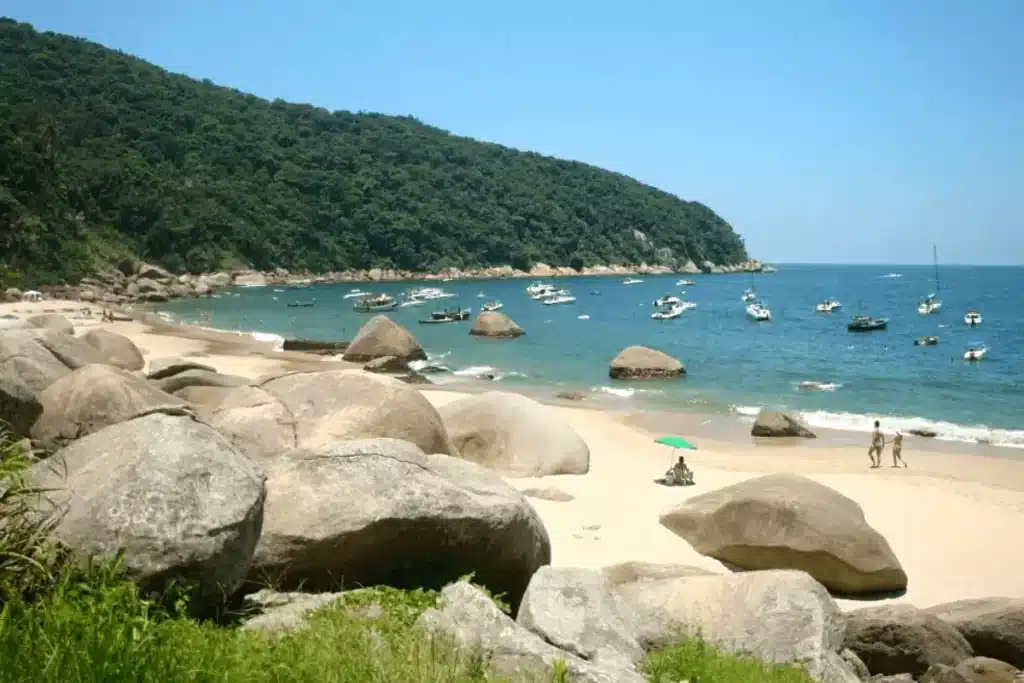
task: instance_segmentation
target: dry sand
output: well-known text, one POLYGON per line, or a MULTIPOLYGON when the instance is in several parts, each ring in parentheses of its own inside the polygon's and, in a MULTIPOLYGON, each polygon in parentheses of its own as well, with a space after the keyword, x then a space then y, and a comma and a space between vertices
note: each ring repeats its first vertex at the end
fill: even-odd
MULTIPOLYGON (((575 497, 569 503, 530 499, 546 523, 551 538, 555 565, 598 567, 625 561, 669 562, 695 565, 723 573, 727 571, 718 561, 697 554, 687 543, 659 525, 659 515, 687 498, 764 473, 785 471, 806 475, 859 502, 869 522, 887 538, 910 577, 908 593, 893 600, 925 607, 954 600, 992 596, 1024 596, 1024 459, 1016 454, 993 458, 990 447, 978 446, 976 452, 952 453, 929 449, 927 440, 907 440, 904 453, 909 469, 869 469, 865 447, 810 447, 792 442, 763 447, 744 440, 699 439, 699 450, 685 455, 696 476, 696 487, 666 488, 652 483, 671 463, 672 451, 653 442, 654 434, 633 424, 626 414, 552 405, 550 409, 571 424, 591 447, 591 471, 586 475, 509 480, 518 489, 555 487, 575 497)), ((223 372, 251 377, 297 368, 335 368, 349 366, 298 353, 275 353, 267 346, 237 333, 120 321, 103 325, 134 340, 148 359, 171 355, 195 357, 223 372)), ((0 313, 31 315, 45 311, 69 313, 84 307, 81 303, 48 301, 35 304, 0 304, 0 313)), ((422 393, 437 406, 464 396, 456 391, 430 389, 422 393)), ((865 603, 843 600, 844 606, 859 606, 865 603)), ((74 319, 75 324, 88 325, 100 323, 74 319)))

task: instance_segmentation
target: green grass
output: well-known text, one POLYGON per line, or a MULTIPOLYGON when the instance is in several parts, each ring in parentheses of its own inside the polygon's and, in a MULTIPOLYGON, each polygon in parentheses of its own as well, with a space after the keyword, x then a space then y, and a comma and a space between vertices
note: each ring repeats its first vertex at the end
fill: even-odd
MULTIPOLYGON (((458 652, 441 640, 429 638, 413 627, 418 616, 437 603, 437 592, 377 588, 360 591, 309 616, 307 628, 284 634, 249 630, 187 618, 187 604, 173 593, 153 602, 141 596, 135 585, 124 578, 119 562, 87 564, 66 562, 49 541, 50 523, 37 523, 28 512, 33 491, 21 476, 28 461, 13 447, 0 444, 0 682, 74 683, 499 683, 504 680, 488 675, 486 657, 458 652)), ((648 679, 657 683, 808 683, 811 679, 796 668, 765 665, 755 660, 728 655, 700 643, 688 641, 650 655, 644 669, 648 679)), ((548 679, 528 683, 568 683, 565 666, 556 666, 548 679)))

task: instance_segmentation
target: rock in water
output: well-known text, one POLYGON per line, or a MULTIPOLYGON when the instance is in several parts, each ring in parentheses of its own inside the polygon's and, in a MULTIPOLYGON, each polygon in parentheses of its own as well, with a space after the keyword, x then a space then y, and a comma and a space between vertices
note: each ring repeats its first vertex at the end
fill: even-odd
POLYGON ((124 370, 107 365, 88 365, 58 380, 38 396, 44 410, 31 431, 32 438, 50 448, 58 447, 114 424, 128 420, 142 413, 161 408, 177 408, 185 405, 183 401, 161 391, 146 380, 124 370))
POLYGON ((641 346, 631 346, 620 352, 611 362, 609 374, 612 379, 653 379, 674 378, 684 375, 686 371, 682 363, 678 360, 659 351, 641 346))
POLYGON ((815 434, 799 423, 796 419, 784 413, 771 411, 761 411, 758 416, 752 428, 751 435, 757 437, 789 437, 816 438, 815 434))
POLYGON ((743 569, 799 569, 807 572, 833 592, 854 595, 905 590, 907 576, 887 541, 866 522, 862 509, 856 502, 829 488, 805 477, 788 474, 774 474, 755 478, 692 498, 661 517, 662 525, 688 541, 698 552, 743 569))
POLYGON ((28 436, 31 428, 42 412, 42 406, 34 394, 15 374, 0 374, 0 434, 9 426, 15 436, 21 437, 28 436))
POLYGON ((926 612, 938 617, 955 628, 971 645, 975 654, 1009 663, 1019 669, 1024 669, 1024 598, 993 597, 947 603, 928 608, 926 612))
POLYGON ((27 471, 31 482, 49 491, 39 503, 39 513, 62 514, 55 534, 72 549, 89 556, 112 558, 123 548, 126 571, 146 590, 161 590, 174 580, 194 582, 193 598, 198 609, 221 603, 238 589, 249 569, 261 529, 265 492, 263 474, 214 430, 191 419, 155 413, 97 431, 56 453, 51 460, 36 464, 27 471))
POLYGON ((254 581, 269 580, 286 588, 304 586, 313 590, 335 590, 343 586, 384 584, 402 587, 440 587, 473 571, 475 580, 517 605, 534 571, 550 562, 550 542, 542 521, 523 496, 495 474, 456 458, 427 455, 410 443, 392 439, 338 441, 315 448, 293 451, 268 463, 267 501, 264 526, 251 575, 254 581))
POLYGON ((469 332, 471 336, 495 338, 515 338, 524 335, 525 331, 505 314, 498 311, 482 311, 474 321, 469 332))
POLYGON ((586 474, 589 470, 589 449, 586 443, 570 426, 539 403, 523 395, 501 392, 490 392, 471 396, 442 406, 439 410, 445 426, 454 443, 460 457, 513 477, 537 477, 560 474, 586 474))
POLYGON ((219 405, 208 422, 224 434, 246 454, 257 459, 273 457, 290 448, 322 445, 340 439, 393 438, 409 441, 428 453, 457 454, 437 411, 421 393, 396 378, 355 370, 287 374, 266 381, 258 388, 241 387, 219 405))
POLYGON ((391 356, 407 361, 427 359, 426 353, 409 331, 395 323, 385 315, 377 315, 362 326, 343 354, 343 360, 351 362, 364 363, 383 356, 391 356))
POLYGON ((145 365, 143 355, 133 342, 126 337, 103 329, 91 329, 82 336, 82 341, 96 349, 104 357, 104 363, 130 371, 141 371, 145 365))
POLYGON ((973 655, 972 647, 954 628, 937 617, 909 605, 892 604, 857 609, 847 613, 847 631, 845 645, 859 657, 873 675, 887 675, 908 674, 916 678, 920 677, 934 664, 956 666, 973 655))

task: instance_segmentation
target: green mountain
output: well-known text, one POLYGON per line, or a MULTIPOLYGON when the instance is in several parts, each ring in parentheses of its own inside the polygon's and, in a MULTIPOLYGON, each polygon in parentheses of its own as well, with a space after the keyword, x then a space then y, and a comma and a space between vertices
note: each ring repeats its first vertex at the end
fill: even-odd
POLYGON ((695 262, 738 263, 747 257, 742 239, 712 210, 603 169, 459 137, 411 118, 337 111, 257 97, 171 73, 129 55, 73 37, 35 31, 30 25, 0 18, 0 281, 34 283, 70 280, 124 256, 134 255, 177 271, 197 272, 248 265, 320 272, 378 266, 419 271, 509 264, 524 269, 536 262, 564 265, 695 262))

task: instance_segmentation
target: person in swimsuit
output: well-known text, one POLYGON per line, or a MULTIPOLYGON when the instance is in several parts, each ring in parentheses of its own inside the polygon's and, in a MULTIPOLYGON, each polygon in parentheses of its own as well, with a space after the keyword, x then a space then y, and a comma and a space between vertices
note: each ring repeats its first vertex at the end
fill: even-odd
POLYGON ((905 469, 907 465, 903 459, 901 453, 902 453, 903 437, 902 433, 897 432, 893 440, 892 445, 893 467, 900 467, 900 462, 905 469))
POLYGON ((869 448, 869 457, 871 461, 871 467, 874 468, 880 467, 881 456, 883 452, 885 443, 884 435, 881 433, 879 421, 875 421, 871 444, 869 448))

